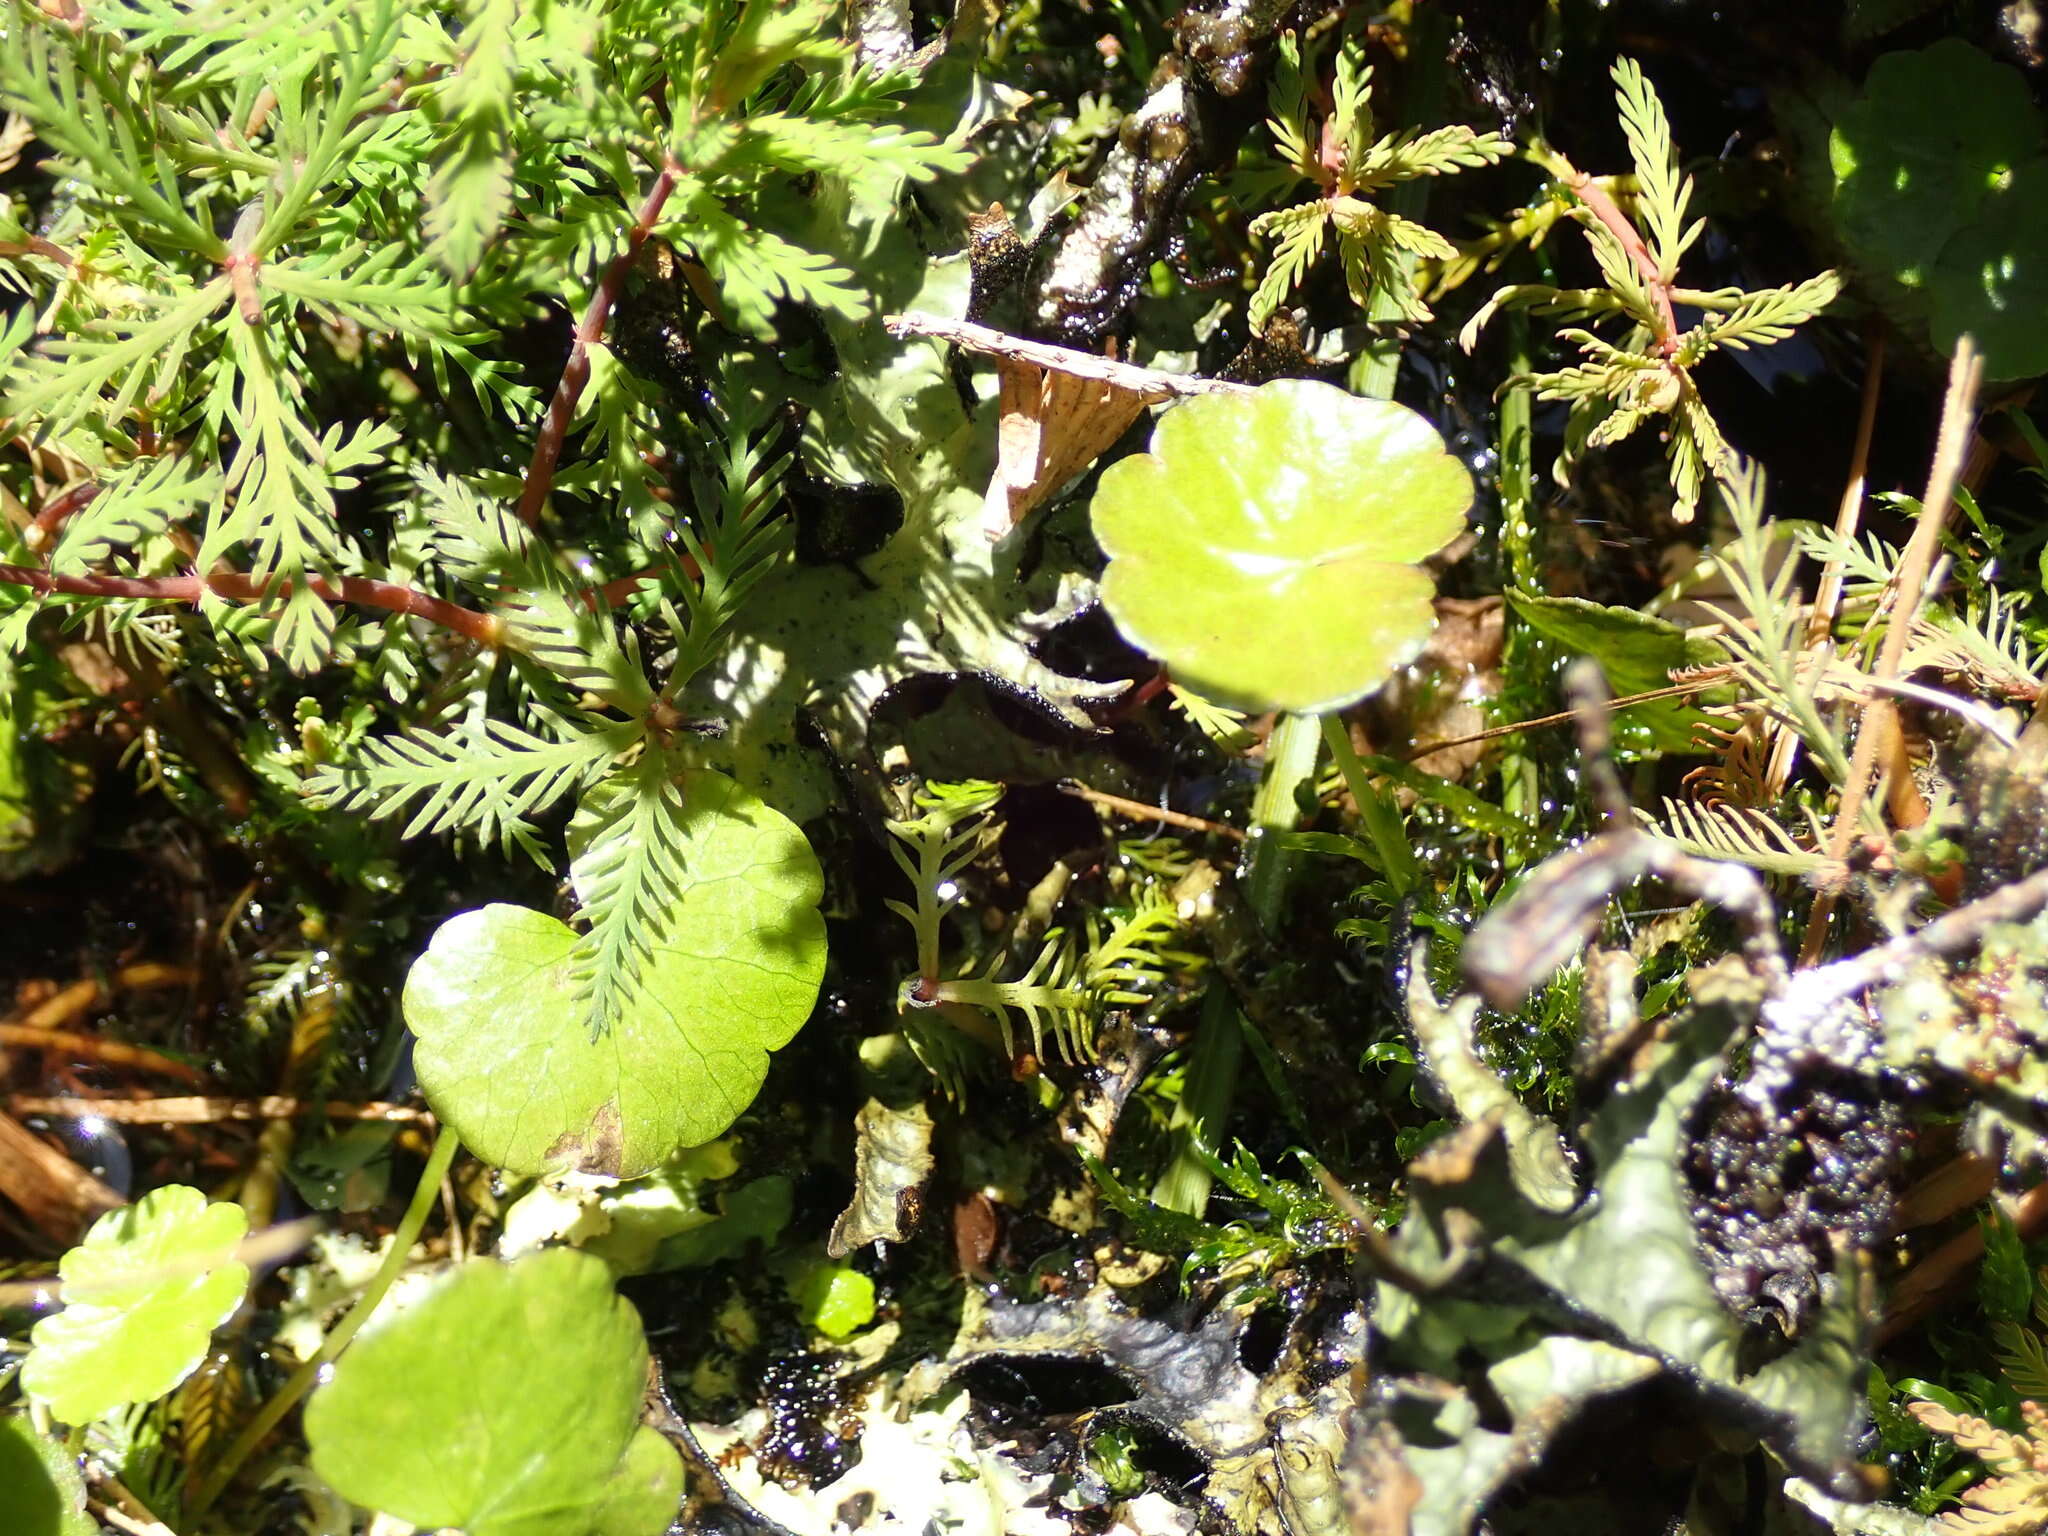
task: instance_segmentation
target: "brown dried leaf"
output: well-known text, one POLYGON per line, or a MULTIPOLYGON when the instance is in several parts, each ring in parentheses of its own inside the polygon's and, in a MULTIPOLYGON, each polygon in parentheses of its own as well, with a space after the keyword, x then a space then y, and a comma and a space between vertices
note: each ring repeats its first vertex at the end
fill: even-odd
POLYGON ((1080 472, 1120 437, 1145 407, 1144 397, 1100 380, 1082 378, 1015 359, 998 358, 996 364, 1000 379, 998 459, 984 505, 983 530, 992 542, 1003 538, 1029 513, 1080 472))
POLYGON ((856 1116, 855 1192, 850 1203, 833 1224, 826 1252, 835 1259, 876 1241, 903 1243, 913 1232, 922 1213, 924 1190, 935 1163, 930 1147, 934 1123, 921 1101, 898 1111, 871 1097, 856 1116))
POLYGON ((884 322, 891 334, 926 336, 993 360, 1000 379, 998 461, 984 504, 983 531, 992 543, 1000 541, 1031 511, 1086 468, 1126 430, 1146 405, 1183 396, 1210 393, 1249 393, 1245 384, 1161 372, 1071 349, 1015 337, 976 323, 911 312, 890 316, 884 322))

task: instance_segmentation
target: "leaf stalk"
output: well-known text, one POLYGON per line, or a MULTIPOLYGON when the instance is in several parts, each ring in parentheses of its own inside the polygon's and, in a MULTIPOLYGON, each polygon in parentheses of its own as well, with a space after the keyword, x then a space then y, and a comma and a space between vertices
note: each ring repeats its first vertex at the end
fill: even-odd
POLYGON ((258 1446, 311 1389, 374 1312, 405 1267, 410 1250, 419 1235, 461 1142, 453 1130, 443 1125, 430 1153, 403 1217, 394 1231, 386 1255, 354 1307, 325 1337, 321 1345, 247 1423, 219 1461, 187 1511, 195 1521, 209 1510, 258 1446))

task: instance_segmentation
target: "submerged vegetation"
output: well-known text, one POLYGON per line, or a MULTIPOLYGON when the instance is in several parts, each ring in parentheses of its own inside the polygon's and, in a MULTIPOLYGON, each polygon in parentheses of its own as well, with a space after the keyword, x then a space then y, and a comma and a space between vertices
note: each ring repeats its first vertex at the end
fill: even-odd
POLYGON ((0 27, 0 1531, 654 1536, 663 1530, 1271 1536, 2048 1530, 2048 607, 2036 375, 2048 366, 2048 66, 2033 5, 1164 0, 418 0, 9 0, 0 27))

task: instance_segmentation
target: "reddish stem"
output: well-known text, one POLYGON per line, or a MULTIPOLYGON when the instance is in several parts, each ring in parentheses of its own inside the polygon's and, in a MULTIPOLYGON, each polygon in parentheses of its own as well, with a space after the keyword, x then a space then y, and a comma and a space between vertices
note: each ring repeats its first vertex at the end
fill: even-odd
POLYGON ((40 553, 54 545, 64 522, 88 505, 99 494, 100 486, 88 481, 50 499, 36 515, 23 537, 30 550, 40 553))
MULTIPOLYGON (((143 578, 96 574, 61 575, 14 565, 0 565, 0 584, 26 586, 45 594, 91 597, 123 597, 197 604, 207 592, 233 601, 248 602, 290 595, 291 581, 266 582, 246 573, 221 572, 204 579, 194 575, 143 578)), ((492 616, 397 584, 356 577, 331 578, 314 576, 307 579, 312 590, 322 598, 423 618, 484 645, 496 645, 502 637, 500 622, 492 616)))
POLYGON ((1667 356, 1677 349, 1678 332, 1671 296, 1671 284, 1661 276, 1656 261, 1639 232, 1613 199, 1592 177, 1573 169, 1565 178, 1565 184, 1617 239, 1643 278, 1658 316, 1661 332, 1657 339, 1660 348, 1667 356))
POLYGON ((224 264, 230 280, 231 290, 235 296, 239 313, 244 322, 253 327, 264 324, 262 292, 257 275, 262 260, 252 253, 236 251, 230 254, 224 264))
POLYGON ((0 258, 14 258, 31 254, 54 260, 67 267, 74 266, 75 262, 70 253, 42 236, 31 235, 24 241, 0 241, 0 258))
MULTIPOLYGON (((612 580, 601 587, 586 590, 583 595, 592 606, 607 608, 615 607, 629 600, 643 583, 660 580, 663 573, 659 567, 649 567, 637 573, 612 580)), ((686 553, 678 553, 675 558, 684 574, 693 581, 701 579, 701 571, 695 559, 686 553)))
MULTIPOLYGON (((528 526, 536 524, 552 483, 570 422, 590 374, 589 345, 600 339, 636 255, 652 232, 682 169, 672 160, 663 167, 639 209, 625 248, 607 267, 586 308, 536 442, 516 511, 528 526)), ((206 592, 243 603, 290 595, 290 581, 268 584, 249 574, 222 572, 203 579, 197 575, 145 578, 98 574, 60 575, 12 565, 0 565, 0 584, 23 585, 47 595, 122 597, 196 604, 206 592)), ((423 618, 485 645, 497 646, 503 634, 495 617, 409 588, 368 578, 312 576, 308 584, 321 598, 423 618)), ((47 540, 61 523, 97 494, 97 487, 82 487, 46 507, 35 522, 47 540)), ((252 260, 231 258, 228 264, 245 320, 260 323, 252 260)), ((605 602, 621 601, 655 571, 612 582, 601 591, 605 602)))
POLYGON ((575 332, 567 360, 537 438, 517 508, 518 515, 529 527, 535 526, 548 496, 571 420, 590 373, 589 345, 601 339, 612 309, 636 255, 652 231, 676 183, 681 167, 671 160, 662 168, 639 211, 625 247, 606 269, 575 332))

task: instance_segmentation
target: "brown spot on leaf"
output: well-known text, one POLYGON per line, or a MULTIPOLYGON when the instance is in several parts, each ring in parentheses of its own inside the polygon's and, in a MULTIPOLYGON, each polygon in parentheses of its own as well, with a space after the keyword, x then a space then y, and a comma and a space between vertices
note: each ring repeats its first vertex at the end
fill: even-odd
POLYGON ((546 1159, 550 1166, 566 1166, 580 1172, 620 1177, 623 1169, 623 1124, 617 1100, 608 1098, 593 1115, 588 1129, 582 1134, 566 1133, 550 1146, 546 1159))

